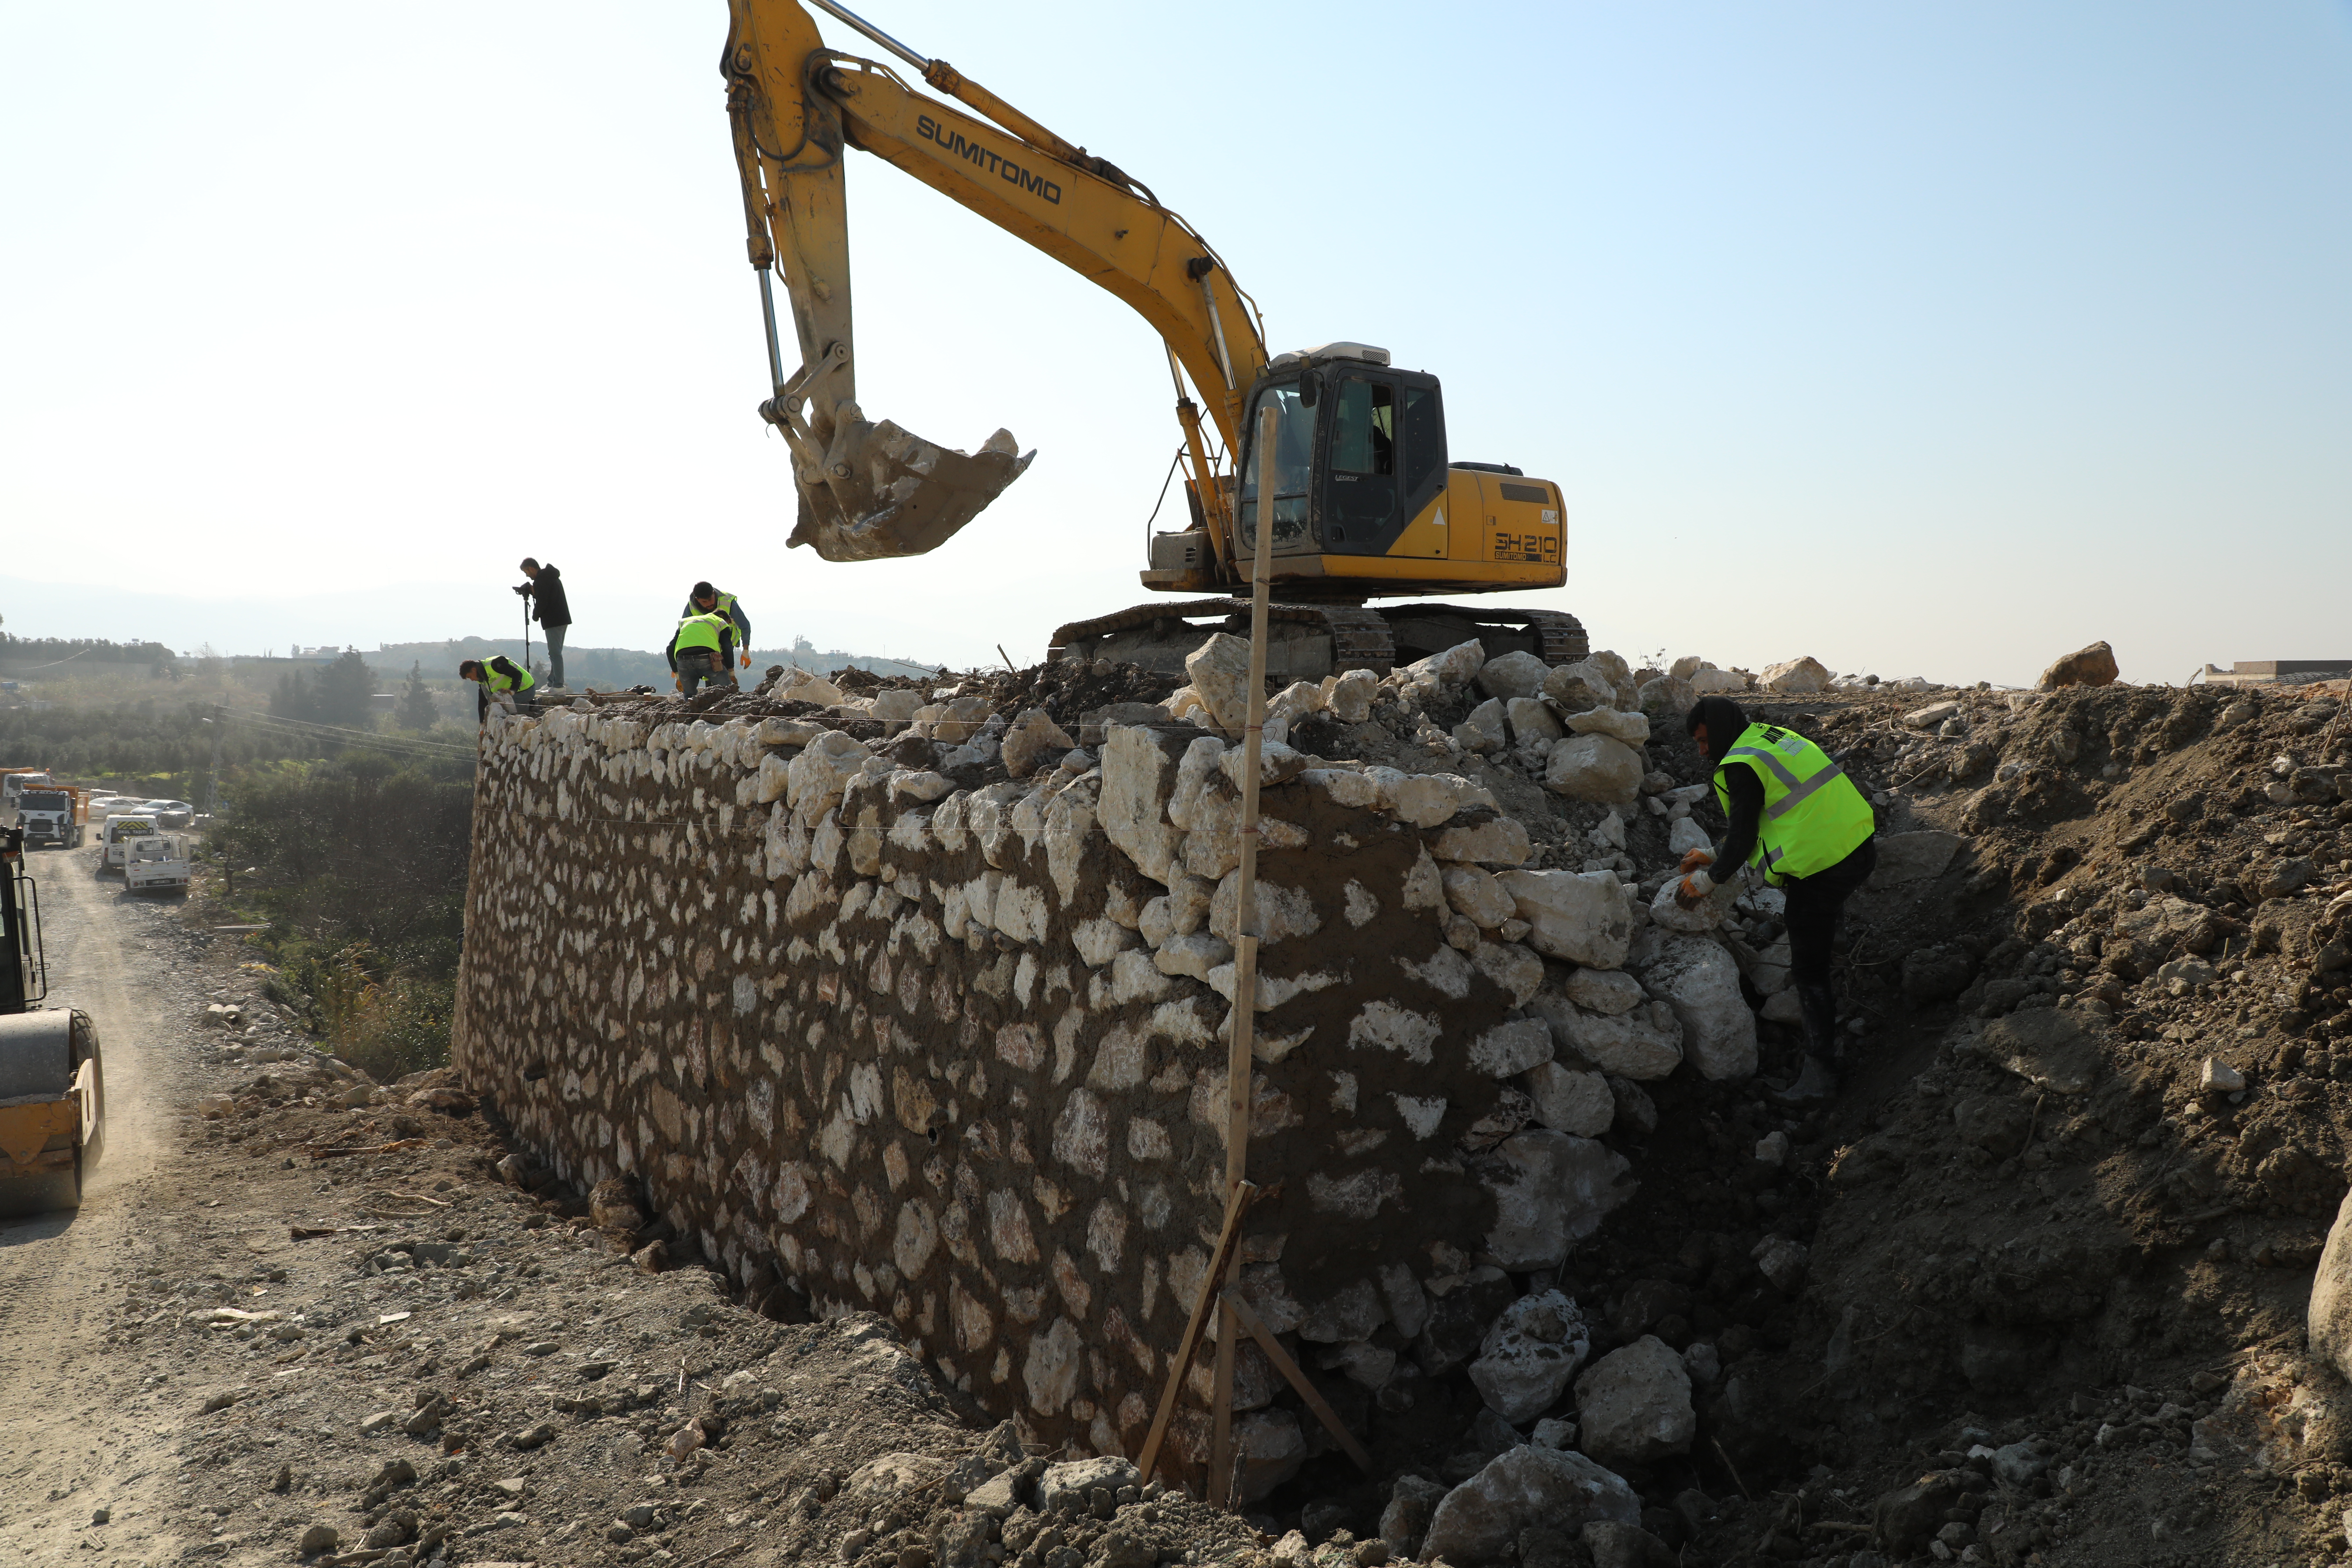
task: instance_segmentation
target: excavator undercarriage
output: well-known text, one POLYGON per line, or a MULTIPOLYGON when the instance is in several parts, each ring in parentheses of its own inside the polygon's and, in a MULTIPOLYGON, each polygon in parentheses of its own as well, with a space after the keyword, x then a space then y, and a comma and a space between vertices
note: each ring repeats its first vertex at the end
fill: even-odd
MULTIPOLYGON (((1360 668, 1380 674, 1468 641, 1480 641, 1487 658, 1516 651, 1531 652, 1554 667, 1577 662, 1590 653, 1587 633, 1577 617, 1563 612, 1416 603, 1376 607, 1276 602, 1269 606, 1267 674, 1280 681, 1318 679, 1360 668)), ((1181 676, 1185 658, 1216 630, 1247 636, 1250 604, 1246 598, 1212 597, 1175 604, 1151 603, 1058 627, 1051 637, 1048 658, 1131 663, 1155 672, 1181 676)))

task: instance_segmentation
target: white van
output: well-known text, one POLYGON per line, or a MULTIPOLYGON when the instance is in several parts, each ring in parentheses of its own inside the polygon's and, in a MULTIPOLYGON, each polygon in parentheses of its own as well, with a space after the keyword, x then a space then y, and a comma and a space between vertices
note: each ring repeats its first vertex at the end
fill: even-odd
POLYGON ((109 817, 100 830, 100 871, 122 868, 126 863, 128 847, 131 840, 155 836, 160 830, 153 816, 124 815, 109 817))
POLYGON ((125 839, 126 855, 123 863, 127 886, 131 892, 152 889, 186 889, 190 878, 188 841, 183 835, 166 833, 134 837, 125 839))

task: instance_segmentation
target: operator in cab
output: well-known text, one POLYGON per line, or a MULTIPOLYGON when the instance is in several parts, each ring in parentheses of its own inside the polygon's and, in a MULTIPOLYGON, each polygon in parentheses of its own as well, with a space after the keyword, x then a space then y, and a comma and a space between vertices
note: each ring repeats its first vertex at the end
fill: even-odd
POLYGON ((457 670, 462 679, 478 683, 478 721, 486 715, 493 694, 509 694, 518 711, 534 712, 538 710, 537 681, 529 669, 520 667, 505 655, 494 655, 488 661, 464 660, 457 670))
POLYGON ((735 625, 730 618, 715 610, 690 613, 679 621, 666 652, 677 690, 690 699, 703 683, 737 689, 730 667, 734 655, 735 625))
POLYGON ((1839 1038, 1832 971, 1832 947, 1843 905, 1876 867, 1874 813, 1867 799, 1838 765, 1812 742, 1776 725, 1751 722, 1738 704, 1725 696, 1703 697, 1687 714, 1685 726, 1712 764, 1714 793, 1729 823, 1725 837, 1711 849, 1692 849, 1680 863, 1676 903, 1692 908, 1718 885, 1710 868, 1754 867, 1785 893, 1791 982, 1801 1013, 1807 1056, 1798 1077, 1775 1093, 1789 1102, 1823 1099, 1834 1092, 1839 1038))
POLYGON ((751 662, 749 647, 751 632, 751 624, 736 595, 718 590, 707 580, 693 584, 688 603, 680 613, 683 617, 715 614, 731 624, 735 633, 735 647, 739 650, 741 668, 748 669, 751 662))

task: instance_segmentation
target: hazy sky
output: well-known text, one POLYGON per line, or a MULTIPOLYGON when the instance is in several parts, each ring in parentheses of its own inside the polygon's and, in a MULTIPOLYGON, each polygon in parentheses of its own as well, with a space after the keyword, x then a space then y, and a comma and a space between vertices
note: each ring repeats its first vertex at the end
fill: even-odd
MULTIPOLYGON (((2352 12, 2344 4, 1567 4, 1470 6, 1207 0, 1191 8, 867 0, 874 19, 1141 178, 1211 237, 1262 306, 1273 348, 1356 337, 1444 378, 1453 451, 1556 479, 1570 504, 1570 585, 1533 599, 1578 612, 1601 645, 1753 665, 1809 651, 1838 669, 2022 681, 2055 653, 2108 637, 2130 679, 2179 679, 2204 659, 2352 655, 2352 12)), ((766 374, 717 68, 724 5, 0 4, 0 616, 19 635, 109 634, 232 649, 512 632, 514 561, 530 552, 565 568, 581 644, 656 647, 695 577, 740 592, 761 635, 957 663, 1039 657, 1053 625, 1139 602, 1145 521, 1178 437, 1157 339, 1117 300, 870 156, 850 165, 862 402, 869 415, 967 448, 1003 424, 1040 453, 1032 470, 954 542, 919 561, 836 566, 782 546, 793 512, 785 451, 755 416, 766 374)))

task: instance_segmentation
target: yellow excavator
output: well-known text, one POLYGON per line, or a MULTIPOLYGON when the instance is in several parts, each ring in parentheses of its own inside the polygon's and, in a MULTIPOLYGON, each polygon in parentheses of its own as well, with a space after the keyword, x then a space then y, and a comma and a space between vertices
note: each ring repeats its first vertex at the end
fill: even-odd
MULTIPOLYGON (((760 409, 788 442, 800 511, 789 542, 840 562, 921 554, 945 542, 1019 477, 1033 458, 1002 428, 969 456, 866 417, 856 400, 845 174, 845 148, 874 153, 1103 287, 1141 314, 1163 338, 1174 383, 1191 527, 1153 535, 1143 587, 1170 595, 1245 593, 1255 542, 1259 465, 1251 449, 1260 406, 1276 408, 1270 673, 1301 679, 1357 667, 1379 670, 1476 637, 1491 656, 1521 649, 1562 665, 1587 654, 1584 628, 1565 612, 1423 604, 1368 608, 1367 599, 1522 592, 1563 584, 1565 529, 1559 487, 1503 464, 1450 461, 1438 378, 1393 366, 1386 350, 1348 341, 1269 357, 1256 308, 1212 246, 1137 178, 1050 131, 940 59, 926 58, 833 0, 808 1, 913 70, 942 99, 915 91, 891 64, 827 49, 801 0, 730 0, 730 27, 722 64, 749 237, 765 314, 772 395, 760 409), (784 281, 801 363, 788 374, 778 333, 772 278, 784 281)), ((1172 671, 1214 622, 1232 621, 1246 604, 1225 596, 1141 606, 1058 628, 1053 657, 1127 660, 1172 671)))

